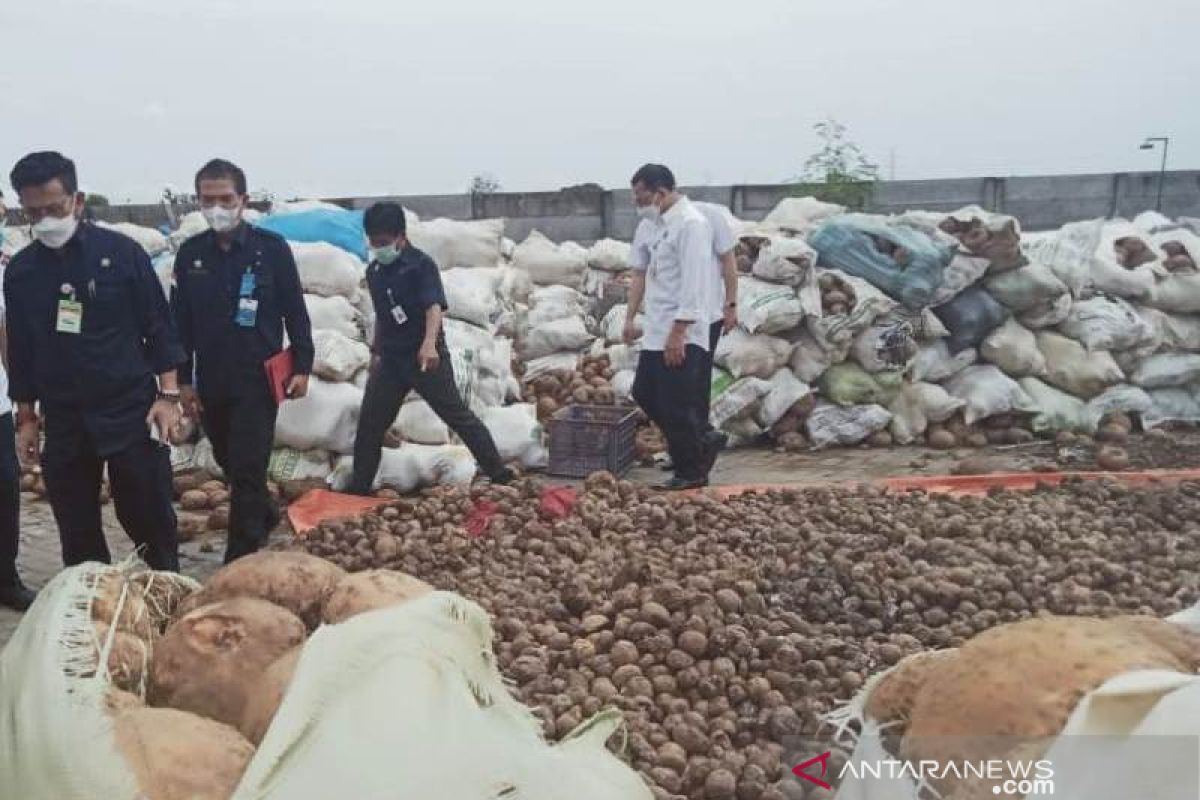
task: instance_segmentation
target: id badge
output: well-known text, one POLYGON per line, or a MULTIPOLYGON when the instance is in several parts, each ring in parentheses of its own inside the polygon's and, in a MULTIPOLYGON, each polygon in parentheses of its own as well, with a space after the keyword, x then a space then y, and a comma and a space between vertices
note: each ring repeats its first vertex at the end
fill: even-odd
POLYGON ((397 305, 392 307, 391 313, 397 325, 404 325, 408 318, 402 306, 397 305))
POLYGON ((59 300, 56 323, 56 331, 60 333, 77 335, 81 333, 83 310, 83 304, 77 301, 63 298, 59 300))
POLYGON ((258 303, 256 299, 245 297, 241 297, 238 302, 237 313, 235 319, 236 324, 242 327, 254 327, 256 323, 256 319, 258 303))
POLYGON ((256 284, 255 275, 253 272, 247 272, 242 275, 240 287, 239 296, 243 298, 249 298, 253 296, 256 284))

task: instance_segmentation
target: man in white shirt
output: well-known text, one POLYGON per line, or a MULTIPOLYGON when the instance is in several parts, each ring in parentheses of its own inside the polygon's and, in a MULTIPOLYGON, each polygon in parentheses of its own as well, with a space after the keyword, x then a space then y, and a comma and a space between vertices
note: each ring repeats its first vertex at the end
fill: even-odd
POLYGON ((632 393, 636 402, 664 433, 676 475, 662 487, 673 491, 706 486, 717 448, 704 442, 701 399, 698 389, 708 368, 709 330, 712 300, 712 275, 717 273, 710 224, 688 199, 677 192, 673 174, 665 166, 649 164, 639 169, 631 181, 635 202, 646 218, 661 220, 650 243, 651 257, 644 276, 645 326, 640 357, 632 393))
MULTIPOLYGON (((707 443, 723 450, 727 442, 727 437, 712 427, 710 420, 711 379, 715 352, 721 335, 730 331, 737 325, 737 297, 738 275, 735 253, 736 240, 730 225, 728 210, 720 205, 692 200, 690 204, 704 216, 713 232, 713 251, 721 269, 707 274, 706 293, 710 299, 709 347, 706 353, 707 364, 701 385, 697 390, 701 395, 702 425, 707 443)), ((635 322, 644 292, 645 271, 651 261, 651 245, 662 222, 643 218, 636 228, 628 263, 633 273, 628 298, 624 339, 631 345, 639 335, 635 322)))
MULTIPOLYGON (((20 475, 16 450, 12 403, 8 396, 7 363, 7 339, 3 325, 4 317, 4 300, 0 294, 0 606, 7 606, 20 611, 27 610, 35 595, 21 583, 16 567, 19 530, 20 475)), ((0 193, 0 283, 7 263, 6 247, 4 248, 6 211, 2 193, 0 193)))

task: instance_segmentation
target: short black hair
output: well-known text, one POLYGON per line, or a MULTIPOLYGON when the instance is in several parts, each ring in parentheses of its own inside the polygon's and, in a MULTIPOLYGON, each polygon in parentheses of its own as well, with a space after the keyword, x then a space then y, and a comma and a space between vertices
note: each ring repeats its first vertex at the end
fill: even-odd
POLYGON ((374 204, 367 209, 364 215, 364 229, 368 236, 377 235, 406 235, 406 219, 403 207, 398 203, 387 201, 382 201, 374 204))
POLYGON ((653 191, 664 190, 673 192, 676 188, 676 179, 669 167, 659 164, 647 163, 637 170, 631 180, 631 185, 642 184, 647 188, 653 191))
POLYGON ((195 188, 198 195, 201 180, 219 180, 228 179, 233 181, 236 192, 240 195, 247 195, 247 179, 244 171, 234 163, 224 159, 217 158, 209 161, 198 171, 195 177, 195 188))
POLYGON ((55 151, 32 152, 19 160, 10 173, 10 180, 14 190, 20 193, 24 188, 41 186, 56 179, 60 181, 66 193, 73 195, 78 191, 77 173, 74 162, 55 151))

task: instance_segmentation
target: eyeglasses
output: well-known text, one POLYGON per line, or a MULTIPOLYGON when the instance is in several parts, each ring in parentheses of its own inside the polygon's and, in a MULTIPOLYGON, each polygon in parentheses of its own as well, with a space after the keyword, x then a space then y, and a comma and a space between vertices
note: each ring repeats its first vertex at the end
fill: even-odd
POLYGON ((32 225, 48 217, 64 218, 70 215, 74 209, 74 197, 68 196, 62 199, 41 207, 22 206, 22 214, 27 223, 32 225))

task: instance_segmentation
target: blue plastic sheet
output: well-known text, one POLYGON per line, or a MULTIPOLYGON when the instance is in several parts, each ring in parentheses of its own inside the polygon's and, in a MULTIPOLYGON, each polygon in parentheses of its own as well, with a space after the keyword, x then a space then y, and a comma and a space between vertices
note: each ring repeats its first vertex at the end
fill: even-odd
POLYGON ((867 216, 851 215, 826 222, 808 240, 819 253, 819 263, 822 267, 837 269, 865 280, 910 310, 917 311, 929 305, 937 288, 941 285, 943 273, 953 256, 952 249, 935 241, 920 231, 902 226, 893 226, 867 216), (907 254, 902 263, 880 249, 881 244, 890 249, 902 248, 907 254))
POLYGON ((961 292, 952 300, 932 310, 949 332, 947 344, 951 356, 967 348, 976 348, 995 329, 1006 322, 1010 313, 1008 309, 995 300, 990 293, 978 286, 971 286, 961 292))
POLYGON ((260 228, 274 232, 291 241, 312 243, 325 242, 338 247, 366 261, 369 255, 363 225, 363 211, 323 209, 314 209, 298 213, 265 216, 254 223, 260 228))

